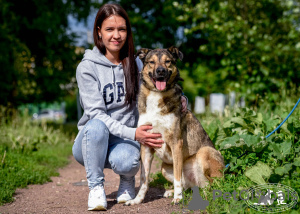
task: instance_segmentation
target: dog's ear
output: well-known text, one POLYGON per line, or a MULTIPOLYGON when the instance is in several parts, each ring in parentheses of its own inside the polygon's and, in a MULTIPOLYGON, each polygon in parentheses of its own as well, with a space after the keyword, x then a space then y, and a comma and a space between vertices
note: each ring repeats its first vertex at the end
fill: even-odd
POLYGON ((140 58, 143 63, 144 63, 146 56, 149 52, 150 50, 151 52, 151 49, 143 48, 142 48, 138 50, 135 56, 135 58, 138 57, 140 58))
POLYGON ((172 55, 176 60, 178 59, 182 60, 183 58, 183 53, 180 51, 179 50, 177 47, 171 46, 171 47, 167 49, 172 55))

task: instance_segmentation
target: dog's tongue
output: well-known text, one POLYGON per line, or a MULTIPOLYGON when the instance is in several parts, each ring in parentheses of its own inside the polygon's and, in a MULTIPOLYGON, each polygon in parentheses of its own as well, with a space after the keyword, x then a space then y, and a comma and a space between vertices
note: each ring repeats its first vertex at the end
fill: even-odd
POLYGON ((164 90, 166 86, 166 82, 164 81, 156 81, 156 88, 159 90, 164 90))

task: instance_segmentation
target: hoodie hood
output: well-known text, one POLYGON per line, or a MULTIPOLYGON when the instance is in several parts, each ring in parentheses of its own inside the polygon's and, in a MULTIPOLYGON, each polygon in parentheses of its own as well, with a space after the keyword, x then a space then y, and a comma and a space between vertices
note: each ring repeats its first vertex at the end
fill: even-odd
POLYGON ((109 61, 99 50, 95 45, 94 47, 91 51, 90 49, 86 50, 85 51, 84 57, 83 57, 82 61, 88 60, 97 64, 99 64, 108 67, 114 67, 118 66, 109 61))
MULTIPOLYGON (((108 71, 105 75, 109 74, 111 76, 110 80, 111 82, 114 86, 114 90, 116 89, 115 85, 117 80, 120 81, 120 77, 125 86, 125 77, 123 73, 122 67, 122 63, 121 63, 118 65, 114 64, 105 57, 99 50, 95 45, 94 47, 91 51, 90 49, 85 50, 85 53, 83 58, 82 61, 88 61, 92 62, 96 64, 96 67, 98 67, 97 65, 103 66, 108 68, 108 69, 104 71, 108 71)), ((107 81, 107 78, 99 78, 102 79, 106 79, 107 81)), ((99 70, 103 71, 105 70, 101 69, 99 70)))

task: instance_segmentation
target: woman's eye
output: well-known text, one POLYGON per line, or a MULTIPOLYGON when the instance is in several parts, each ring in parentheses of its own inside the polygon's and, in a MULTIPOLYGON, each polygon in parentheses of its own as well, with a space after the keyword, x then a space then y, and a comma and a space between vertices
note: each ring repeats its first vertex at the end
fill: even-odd
POLYGON ((165 62, 166 64, 172 62, 170 60, 166 60, 165 62))
POLYGON ((155 62, 153 61, 149 61, 150 64, 155 64, 155 62))

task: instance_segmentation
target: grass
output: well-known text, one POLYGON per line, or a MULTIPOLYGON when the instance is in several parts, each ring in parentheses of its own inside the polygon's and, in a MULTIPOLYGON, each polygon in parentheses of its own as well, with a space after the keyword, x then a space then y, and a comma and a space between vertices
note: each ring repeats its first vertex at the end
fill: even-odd
POLYGON ((24 117, 18 117, 12 121, 0 124, 0 205, 13 201, 13 197, 14 193, 17 188, 24 188, 30 184, 42 184, 51 180, 51 176, 58 176, 57 169, 68 164, 68 158, 71 154, 72 143, 75 135, 71 128, 67 131, 62 130, 63 127, 55 128, 46 124, 32 124, 28 118, 24 117))

